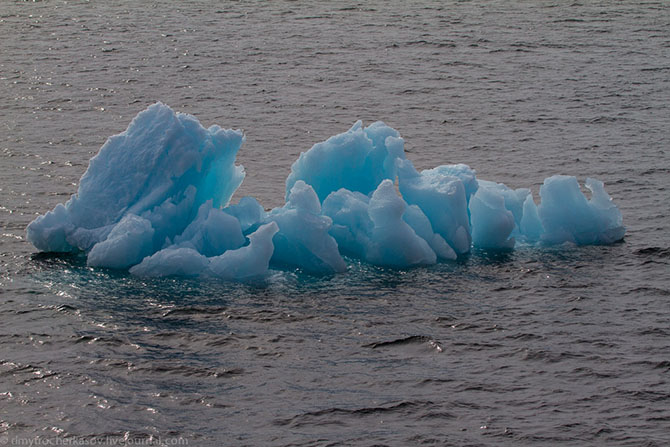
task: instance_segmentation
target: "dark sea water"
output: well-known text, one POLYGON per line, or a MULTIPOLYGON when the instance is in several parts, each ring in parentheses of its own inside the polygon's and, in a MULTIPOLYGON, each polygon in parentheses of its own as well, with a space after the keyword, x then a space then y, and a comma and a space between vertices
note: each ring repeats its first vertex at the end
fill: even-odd
POLYGON ((670 4, 666 2, 598 1, 185 2, 0 1, 0 445, 58 445, 276 446, 547 445, 666 446, 670 440, 670 4), (198 117, 203 124, 245 129, 247 140, 237 159, 249 173, 236 198, 253 194, 268 208, 283 204, 284 182, 293 161, 313 144, 350 127, 356 119, 382 120, 403 134, 410 159, 421 169, 461 161, 476 169, 479 177, 537 191, 545 177, 559 173, 601 179, 622 211, 628 231, 623 243, 599 247, 518 248, 512 253, 474 252, 457 262, 397 271, 351 262, 348 273, 323 278, 278 270, 264 283, 242 284, 176 279, 140 280, 125 273, 87 268, 83 257, 38 254, 25 238, 25 225, 74 193, 89 160, 110 135, 123 131, 134 115, 157 100, 198 117))

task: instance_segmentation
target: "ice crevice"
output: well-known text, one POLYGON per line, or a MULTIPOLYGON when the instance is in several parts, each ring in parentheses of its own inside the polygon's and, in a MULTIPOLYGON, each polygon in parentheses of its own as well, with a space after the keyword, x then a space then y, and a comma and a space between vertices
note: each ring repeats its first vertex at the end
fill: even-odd
POLYGON ((241 131, 212 126, 206 129, 193 116, 176 112, 159 102, 139 113, 123 133, 110 137, 90 163, 71 199, 29 223, 26 237, 38 250, 46 252, 85 252, 89 266, 122 269, 139 276, 198 276, 240 280, 262 277, 272 268, 296 268, 315 274, 344 272, 347 268, 346 258, 356 258, 371 264, 402 268, 455 259, 476 247, 491 250, 512 250, 516 245, 609 244, 622 240, 625 234, 621 213, 598 180, 587 178, 585 185, 592 193, 587 199, 574 176, 556 175, 544 180, 537 205, 529 188, 512 189, 503 184, 477 178, 474 170, 464 164, 444 165, 418 172, 405 156, 403 139, 396 130, 378 121, 366 127, 359 121, 347 131, 314 145, 294 162, 286 180, 285 205, 268 211, 252 196, 231 205, 229 201, 244 179, 244 169, 234 161, 245 139, 241 131))

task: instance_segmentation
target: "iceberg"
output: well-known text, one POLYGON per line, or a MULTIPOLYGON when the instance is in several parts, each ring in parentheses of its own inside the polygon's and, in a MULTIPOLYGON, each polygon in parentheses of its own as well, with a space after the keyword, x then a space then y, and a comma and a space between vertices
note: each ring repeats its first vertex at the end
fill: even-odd
MULTIPOLYGON (((154 252, 170 239, 182 233, 203 203, 211 200, 213 208, 226 205, 244 178, 243 168, 234 164, 236 154, 245 139, 241 131, 223 130, 216 125, 205 130, 194 116, 174 112, 159 102, 136 116, 125 132, 108 139, 96 156, 91 159, 87 170, 81 178, 78 190, 65 205, 60 204, 52 211, 34 220, 27 228, 28 239, 41 251, 93 251, 96 245, 113 237, 115 245, 133 245, 141 237, 148 237, 147 229, 152 228, 150 251, 154 252), (125 218, 131 214, 138 218, 125 218), (117 225, 123 226, 115 231, 117 225)), ((96 249, 96 266, 116 267, 118 263, 113 251, 96 249), (105 259, 105 253, 110 253, 109 264, 105 259)))
POLYGON ((278 230, 277 224, 273 222, 261 226, 249 236, 249 244, 238 249, 228 250, 217 256, 207 257, 193 248, 172 246, 159 251, 152 255, 144 258, 140 263, 130 268, 130 273, 142 277, 180 276, 197 277, 213 277, 228 280, 250 280, 262 277, 266 275, 274 249, 272 239, 278 230))
POLYGON ((314 145, 309 151, 301 153, 298 159, 293 164, 286 182, 286 199, 294 185, 299 179, 312 186, 321 202, 331 193, 342 188, 352 191, 368 194, 375 190, 384 178, 394 180, 396 176, 396 159, 404 159, 404 142, 397 131, 381 122, 376 122, 364 128, 361 121, 357 121, 349 131, 332 137, 325 141, 314 145))
POLYGON ((451 254, 443 240, 441 246, 427 219, 418 207, 410 207, 396 192, 392 180, 384 179, 370 197, 358 192, 349 191, 343 188, 329 195, 323 203, 323 213, 331 217, 333 224, 331 233, 344 253, 377 265, 403 267, 434 264, 438 257, 430 244, 436 244, 437 251, 451 258, 451 254))
POLYGON ((365 128, 359 120, 349 130, 317 144, 299 156, 286 180, 285 205, 267 211, 254 197, 244 197, 236 204, 228 203, 244 179, 244 169, 234 161, 245 139, 241 131, 212 126, 205 129, 195 117, 174 111, 160 102, 139 113, 123 133, 110 137, 90 162, 76 192, 67 202, 36 218, 27 228, 27 238, 40 252, 86 252, 88 266, 127 270, 133 275, 210 277, 228 280, 246 280, 266 276, 271 268, 297 268, 314 274, 331 274, 347 271, 347 257, 360 259, 371 264, 401 268, 452 260, 476 247, 488 250, 512 250, 520 243, 531 245, 574 244, 611 244, 624 238, 622 215, 600 181, 587 179, 584 187, 592 192, 587 199, 575 177, 558 175, 547 178, 539 190, 540 200, 537 205, 529 188, 512 189, 503 184, 476 178, 476 172, 465 164, 443 165, 418 172, 404 154, 404 141, 396 130, 378 121, 365 128))
POLYGON ((452 168, 442 166, 429 170, 425 170, 420 173, 416 171, 412 163, 408 160, 398 161, 398 180, 400 192, 409 204, 417 205, 429 219, 435 232, 439 234, 457 254, 463 254, 469 252, 472 240, 468 212, 468 204, 469 196, 478 189, 474 172, 464 165, 452 168), (466 194, 466 184, 468 189, 466 194))
POLYGON ((371 236, 371 243, 366 258, 369 262, 379 265, 387 265, 401 267, 436 263, 436 254, 430 247, 427 241, 417 235, 413 228, 403 219, 407 206, 404 200, 397 195, 393 184, 390 179, 385 179, 373 193, 369 203, 368 213, 373 225, 371 236))
POLYGON ((477 189, 470 202, 470 208, 473 242, 474 246, 486 249, 498 249, 502 250, 514 248, 517 239, 520 235, 520 227, 523 216, 525 200, 530 196, 530 190, 525 188, 514 190, 503 184, 479 179, 477 189))
POLYGON ((211 200, 201 205, 196 216, 183 231, 182 233, 174 237, 173 243, 176 248, 181 247, 192 248, 208 257, 218 256, 228 250, 240 248, 245 242, 240 221, 236 218, 220 209, 213 207, 211 200))
POLYGON ((570 243, 578 245, 596 245, 609 244, 622 240, 625 234, 621 213, 605 190, 602 182, 588 178, 584 186, 591 191, 591 198, 587 199, 581 190, 577 180, 574 176, 556 175, 546 179, 540 189, 540 205, 535 205, 530 189, 522 188, 514 190, 501 183, 479 180, 479 188, 472 198, 470 204, 473 241, 473 245, 485 249, 513 249, 517 239, 529 244, 540 243, 547 245, 570 243))
POLYGON ((268 221, 276 223, 279 229, 273 240, 274 246, 273 262, 288 266, 299 267, 306 271, 316 273, 329 273, 342 272, 346 270, 346 264, 339 251, 337 243, 333 237, 328 233, 333 221, 327 216, 321 215, 321 205, 314 189, 303 181, 299 179, 293 186, 289 194, 287 203, 283 207, 274 209, 264 218, 268 221))
POLYGON ((328 195, 322 206, 322 213, 331 218, 332 225, 328 233, 334 237, 342 254, 352 257, 364 259, 367 247, 371 244, 370 237, 374 225, 368 214, 369 197, 359 192, 354 192, 343 188, 328 195))
POLYGON ((623 239, 625 232, 620 211, 613 202, 610 196, 605 192, 603 183, 597 180, 588 178, 585 183, 586 188, 591 191, 591 198, 587 199, 581 191, 576 178, 572 176, 558 175, 546 179, 540 189, 541 202, 537 210, 542 226, 541 238, 544 242, 553 244, 569 242, 579 245, 595 245, 610 244, 623 239))
POLYGON ((67 203, 57 205, 54 210, 34 220, 27 228, 27 238, 40 251, 62 252, 85 251, 88 266, 130 270, 137 274, 156 276, 160 273, 186 275, 204 272, 206 263, 215 276, 235 278, 255 276, 259 267, 267 264, 258 253, 261 235, 245 237, 242 232, 242 224, 248 229, 254 213, 254 202, 246 200, 235 207, 224 208, 245 177, 243 167, 235 164, 235 157, 244 140, 242 131, 225 130, 215 125, 205 130, 194 116, 175 112, 166 105, 157 103, 137 115, 124 132, 108 139, 96 156, 92 158, 76 192, 67 203), (219 257, 237 249, 237 258, 245 254, 256 261, 255 266, 238 262, 235 271, 222 267, 224 261, 219 257), (241 265, 248 265, 248 272, 241 271, 241 265))
POLYGON ((95 244, 88 253, 87 264, 94 267, 104 267, 120 269, 128 268, 140 262, 147 256, 152 254, 153 237, 155 232, 150 221, 134 214, 127 214, 111 230, 106 239, 95 244))

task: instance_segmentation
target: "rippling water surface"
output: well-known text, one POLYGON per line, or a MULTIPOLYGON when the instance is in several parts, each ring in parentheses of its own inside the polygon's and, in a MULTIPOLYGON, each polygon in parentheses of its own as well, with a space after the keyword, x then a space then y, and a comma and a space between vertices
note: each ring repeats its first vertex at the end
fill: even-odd
POLYGON ((670 91, 670 8, 666 2, 267 2, 52 2, 0 2, 0 441, 11 444, 29 440, 148 442, 172 445, 181 438, 191 445, 492 445, 667 445, 670 441, 670 91), (457 262, 397 272, 351 261, 348 273, 325 278, 278 270, 262 284, 235 284, 177 279, 139 280, 123 273, 87 268, 82 257, 38 254, 25 239, 24 228, 34 217, 70 197, 90 158, 110 135, 123 131, 133 116, 157 99, 196 116, 204 123, 244 129, 248 138, 238 157, 249 173, 237 196, 254 195, 268 208, 283 203, 283 182, 299 153, 359 120, 382 120, 399 130, 417 168, 464 161, 477 170, 479 177, 537 191, 544 177, 558 173, 602 179, 623 213, 628 232, 624 243, 603 247, 520 248, 510 253, 475 252, 457 262))

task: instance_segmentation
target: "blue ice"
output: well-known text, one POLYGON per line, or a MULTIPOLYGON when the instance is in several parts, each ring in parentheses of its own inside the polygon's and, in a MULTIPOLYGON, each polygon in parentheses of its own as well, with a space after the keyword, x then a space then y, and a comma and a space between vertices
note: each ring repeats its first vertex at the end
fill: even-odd
POLYGON ((229 280, 250 280, 263 277, 267 274, 270 260, 274 250, 272 239, 278 230, 276 223, 272 222, 261 226, 248 236, 249 243, 242 247, 228 250, 219 255, 208 257, 191 247, 170 246, 144 258, 140 263, 130 268, 130 273, 139 276, 147 277, 176 276, 211 277, 229 280))
POLYGON ((223 130, 216 125, 205 130, 194 116, 174 112, 165 105, 159 103, 138 114, 124 132, 108 139, 96 156, 91 159, 87 170, 81 178, 78 190, 65 205, 60 204, 52 211, 34 220, 27 228, 28 239, 40 250, 62 252, 82 250, 94 254, 94 266, 124 268, 129 263, 134 264, 137 257, 153 253, 182 233, 192 221, 201 205, 208 201, 216 208, 226 205, 244 177, 243 168, 234 164, 236 154, 245 139, 241 131, 223 130), (138 244, 142 246, 125 261, 119 259, 125 249, 138 244))
POLYGON ((349 130, 315 145, 296 160, 286 181, 285 204, 268 212, 254 197, 244 197, 236 204, 228 203, 244 178, 244 170, 234 160, 245 139, 242 132, 213 126, 205 129, 194 116, 175 112, 159 102, 139 113, 124 132, 108 139, 82 176, 76 195, 33 221, 27 228, 27 238, 40 252, 86 252, 88 266, 128 270, 138 276, 198 276, 242 281, 267 275, 270 268, 297 268, 307 272, 333 274, 347 270, 347 258, 357 258, 372 264, 402 268, 455 259, 476 247, 489 250, 512 250, 519 243, 534 245, 568 244, 611 244, 625 236, 621 213, 598 180, 586 179, 587 199, 575 177, 559 175, 547 178, 539 190, 540 200, 537 205, 529 188, 512 189, 503 184, 476 178, 476 172, 465 164, 443 165, 418 172, 405 156, 404 142, 397 131, 379 121, 365 128, 360 120, 349 130))
POLYGON ((339 251, 337 242, 329 233, 333 220, 321 213, 321 205, 314 189, 302 180, 297 180, 293 185, 289 193, 287 202, 283 207, 274 209, 267 214, 264 220, 277 223, 279 230, 273 240, 275 249, 272 259, 277 264, 294 267, 299 267, 306 271, 314 273, 329 273, 342 272, 346 270, 346 264, 339 251))
POLYGON ((363 259, 373 264, 400 267, 433 264, 437 261, 436 251, 429 244, 435 244, 438 251, 450 258, 451 254, 445 242, 436 241, 428 220, 418 207, 410 208, 407 204, 396 192, 394 185, 390 179, 384 179, 369 197, 359 192, 353 192, 343 188, 329 195, 323 203, 323 213, 329 216, 333 222, 331 233, 344 253, 350 256, 363 259))
POLYGON ((474 172, 464 165, 451 167, 443 166, 428 170, 417 172, 410 160, 402 160, 397 162, 399 191, 408 203, 418 206, 428 218, 435 232, 439 234, 450 246, 453 251, 458 254, 463 254, 469 252, 472 241, 468 212, 468 200, 473 191, 478 190, 474 172))
POLYGON ((397 131, 381 122, 376 122, 364 128, 361 121, 357 121, 349 131, 334 136, 323 142, 315 144, 309 151, 301 153, 298 159, 293 164, 286 182, 286 198, 295 183, 300 180, 312 186, 321 202, 331 193, 342 188, 352 191, 368 194, 375 190, 383 179, 396 179, 396 159, 404 159, 404 142, 397 131))

